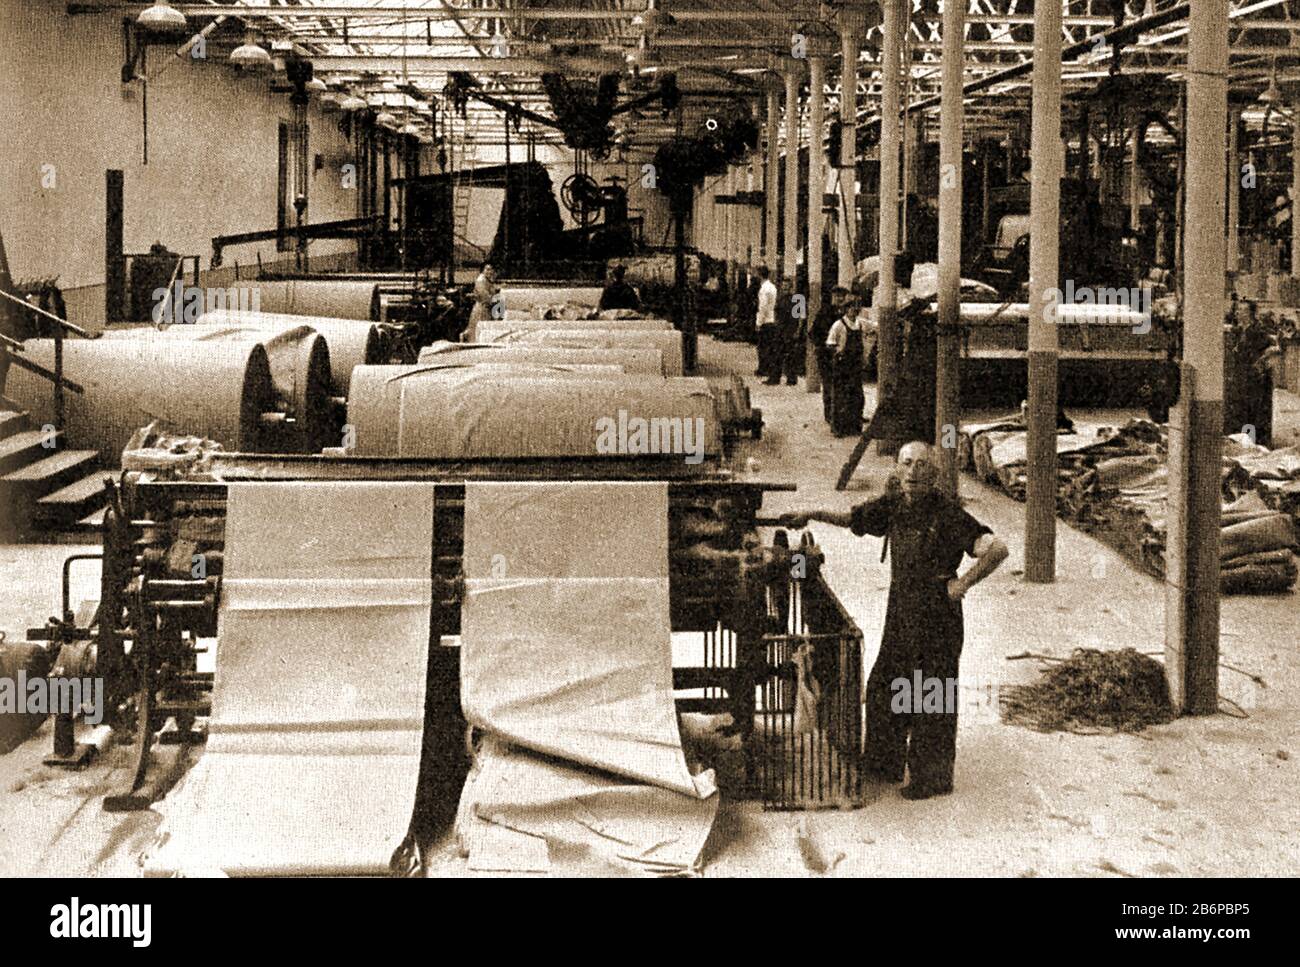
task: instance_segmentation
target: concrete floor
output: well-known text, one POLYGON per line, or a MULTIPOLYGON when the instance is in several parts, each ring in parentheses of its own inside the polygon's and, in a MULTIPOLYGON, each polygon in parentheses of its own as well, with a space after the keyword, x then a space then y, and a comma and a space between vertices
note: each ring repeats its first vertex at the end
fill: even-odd
MULTIPOLYGON (((1300 595, 1223 599, 1221 692, 1244 711, 1179 721, 1134 735, 1041 734, 1000 723, 995 698, 998 687, 1034 679, 1040 664, 1006 658, 1025 651, 1064 656, 1076 647, 1161 649, 1163 629, 1162 587, 1103 545, 1061 523, 1058 529, 1058 582, 1032 586, 1021 579, 1024 506, 977 482, 963 477, 962 498, 1012 549, 1006 565, 965 599, 966 639, 962 662, 963 694, 955 794, 911 804, 890 787, 859 811, 765 814, 755 803, 725 803, 706 854, 705 876, 808 875, 797 840, 800 823, 839 876, 1259 876, 1300 874, 1299 708, 1300 668, 1300 595)), ((55 772, 40 765, 50 741, 49 725, 0 761, 0 875, 133 875, 160 822, 157 812, 106 815, 98 801, 126 781, 129 750, 116 748, 85 772, 55 772)), ((769 387, 749 378, 754 403, 765 411, 764 439, 740 446, 739 461, 754 457, 762 478, 795 481, 799 492, 770 496, 765 513, 815 505, 844 508, 881 489, 888 462, 869 453, 850 492, 836 493, 832 484, 853 441, 833 438, 820 419, 820 398, 800 387, 769 387)), ((827 578, 865 634, 868 662, 874 659, 886 596, 889 566, 879 562, 879 541, 821 525, 812 527, 827 556, 827 578)), ((0 546, 0 626, 12 639, 56 610, 59 564, 75 547, 0 546)), ((753 373, 751 347, 703 340, 702 363, 707 372, 753 373)), ((157 787, 166 788, 187 764, 173 747, 159 755, 157 787)), ((464 875, 450 841, 433 856, 433 875, 464 875)), ((79 573, 73 598, 93 596, 98 580, 91 567, 79 573)))

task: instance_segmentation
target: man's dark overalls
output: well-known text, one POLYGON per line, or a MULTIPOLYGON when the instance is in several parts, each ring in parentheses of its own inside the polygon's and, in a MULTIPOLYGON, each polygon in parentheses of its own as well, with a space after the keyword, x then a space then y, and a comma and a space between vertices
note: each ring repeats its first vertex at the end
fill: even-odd
POLYGON ((830 330, 839 314, 835 306, 828 303, 820 309, 811 327, 809 336, 813 342, 821 385, 821 389, 824 420, 829 424, 832 418, 831 404, 833 380, 833 350, 825 344, 830 330))
POLYGON ((864 768, 878 778, 899 783, 908 769, 912 786, 922 791, 941 792, 951 790, 956 749, 957 709, 955 704, 939 712, 921 712, 921 695, 913 693, 914 709, 895 713, 893 682, 903 678, 911 685, 918 670, 922 681, 932 677, 942 681, 944 696, 960 696, 957 680, 963 633, 962 602, 949 599, 946 582, 955 577, 964 554, 972 554, 978 537, 990 531, 943 493, 932 491, 910 501, 901 494, 890 494, 858 505, 852 512, 851 530, 858 535, 886 536, 891 560, 891 580, 881 648, 867 682, 864 768))
POLYGON ((831 423, 833 432, 839 435, 856 435, 861 433, 865 398, 863 387, 864 363, 864 338, 861 326, 857 328, 848 328, 844 348, 832 356, 833 386, 831 396, 831 423))

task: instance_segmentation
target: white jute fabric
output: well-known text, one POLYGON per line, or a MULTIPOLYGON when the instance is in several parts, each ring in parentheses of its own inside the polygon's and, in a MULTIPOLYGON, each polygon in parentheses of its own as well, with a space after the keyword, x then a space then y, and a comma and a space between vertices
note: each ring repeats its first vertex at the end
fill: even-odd
POLYGON ((227 511, 224 574, 209 741, 195 767, 159 807, 165 816, 161 837, 145 868, 152 874, 222 871, 228 874, 381 874, 407 831, 415 798, 421 751, 431 599, 434 485, 425 483, 285 483, 230 485, 227 511))
POLYGON ((462 620, 461 699, 467 720, 487 734, 462 800, 460 831, 474 869, 536 869, 539 853, 535 840, 546 841, 549 868, 604 860, 655 873, 683 872, 696 866, 716 813, 717 795, 712 772, 693 773, 683 752, 673 697, 668 578, 667 485, 662 483, 470 483, 465 494, 465 599, 462 620), (516 844, 492 825, 526 837, 516 844))

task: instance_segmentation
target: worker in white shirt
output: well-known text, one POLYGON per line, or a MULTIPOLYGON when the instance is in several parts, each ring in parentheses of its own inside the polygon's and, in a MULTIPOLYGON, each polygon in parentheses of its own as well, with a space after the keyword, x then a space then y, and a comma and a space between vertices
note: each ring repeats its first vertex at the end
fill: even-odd
POLYGON ((770 280, 770 270, 765 266, 759 266, 757 273, 761 281, 758 293, 756 319, 757 343, 759 362, 759 375, 764 376, 766 385, 777 385, 780 381, 781 369, 779 355, 780 348, 779 343, 780 332, 777 325, 776 308, 778 293, 777 286, 770 280))
POLYGON ((860 297, 851 293, 844 302, 843 312, 832 325, 825 344, 831 355, 831 429, 836 436, 860 435, 861 431, 865 396, 863 388, 863 378, 867 351, 867 336, 860 314, 860 297))

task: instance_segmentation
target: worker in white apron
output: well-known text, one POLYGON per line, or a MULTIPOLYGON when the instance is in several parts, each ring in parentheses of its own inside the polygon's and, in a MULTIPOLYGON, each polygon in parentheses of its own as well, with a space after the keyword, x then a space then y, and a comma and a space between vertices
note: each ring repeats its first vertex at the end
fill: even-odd
POLYGON ((504 317, 503 308, 494 315, 493 307, 500 292, 500 287, 497 283, 495 269, 489 264, 485 264, 474 284, 473 291, 474 304, 471 311, 464 341, 471 343, 476 341, 478 324, 484 320, 504 317))

